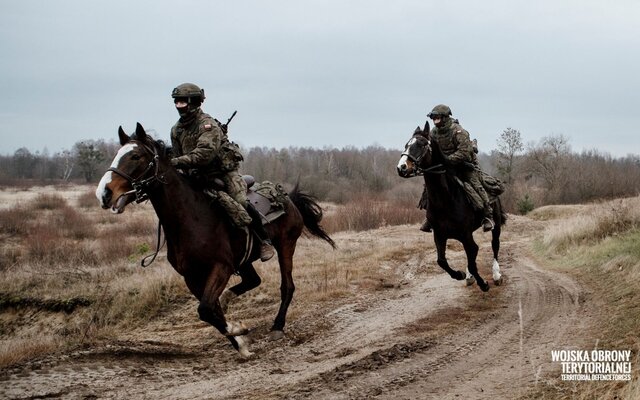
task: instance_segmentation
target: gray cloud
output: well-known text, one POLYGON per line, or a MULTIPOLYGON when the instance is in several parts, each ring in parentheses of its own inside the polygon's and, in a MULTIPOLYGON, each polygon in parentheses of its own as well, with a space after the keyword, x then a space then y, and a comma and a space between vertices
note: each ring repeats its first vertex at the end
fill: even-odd
POLYGON ((28 0, 0 5, 0 79, 3 95, 0 99, 0 153, 5 154, 24 146, 32 150, 58 151, 84 139, 114 139, 119 124, 131 131, 137 121, 166 137, 177 116, 169 96, 172 87, 187 80, 204 87, 209 97, 202 108, 222 120, 237 108, 239 112, 230 135, 245 146, 365 146, 375 144, 398 149, 417 125, 424 123, 426 112, 436 103, 447 103, 484 150, 495 148, 496 139, 505 127, 519 128, 527 142, 555 133, 569 136, 574 150, 595 148, 618 155, 637 152, 638 99, 640 34, 635 26, 640 17, 640 6, 629 0, 605 5, 598 1, 460 1, 446 2, 424 1, 270 1, 181 1, 93 2, 65 0, 54 2, 28 0))

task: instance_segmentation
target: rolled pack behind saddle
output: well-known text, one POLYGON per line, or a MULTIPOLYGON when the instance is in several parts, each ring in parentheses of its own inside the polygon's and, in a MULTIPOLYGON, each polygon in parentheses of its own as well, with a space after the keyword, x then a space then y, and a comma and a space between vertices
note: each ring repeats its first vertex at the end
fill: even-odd
MULTIPOLYGON (((503 193, 505 189, 504 185, 501 180, 482 171, 477 169, 476 172, 479 176, 479 178, 489 198, 490 203, 495 203, 497 197, 503 193)), ((455 181, 462 187, 470 202, 476 210, 482 210, 484 206, 482 199, 478 193, 469 182, 464 182, 455 175, 455 181)))

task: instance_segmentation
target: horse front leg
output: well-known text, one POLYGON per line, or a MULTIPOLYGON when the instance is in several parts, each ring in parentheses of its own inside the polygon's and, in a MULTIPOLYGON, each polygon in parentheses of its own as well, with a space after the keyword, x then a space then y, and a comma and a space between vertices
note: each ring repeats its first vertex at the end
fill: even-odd
POLYGON ((272 340, 277 340, 284 337, 284 328, 286 321, 286 315, 295 291, 295 287, 292 276, 293 262, 293 255, 295 251, 296 242, 292 240, 285 240, 278 249, 278 258, 281 275, 281 284, 280 288, 281 294, 281 304, 270 333, 268 337, 272 340))
POLYGON ((478 272, 477 267, 476 260, 478 252, 478 246, 474 241, 472 236, 465 239, 462 243, 466 254, 467 260, 467 269, 471 275, 475 278, 481 290, 485 292, 489 290, 489 286, 487 282, 482 279, 478 272))
POLYGON ((201 320, 207 322, 228 338, 234 348, 239 352, 242 357, 249 357, 253 354, 248 349, 249 340, 244 336, 249 332, 244 324, 240 322, 231 322, 226 320, 219 301, 219 297, 226 286, 231 274, 231 267, 227 268, 221 265, 215 265, 202 284, 202 276, 189 276, 185 278, 187 285, 190 289, 199 299, 198 313, 201 320))
POLYGON ((228 289, 224 290, 219 299, 221 307, 224 313, 226 313, 228 308, 229 303, 239 296, 257 287, 261 284, 261 279, 257 272, 251 263, 247 263, 240 267, 239 272, 241 279, 240 283, 228 289))
POLYGON ((437 261, 438 265, 448 273, 453 279, 460 280, 464 280, 466 276, 464 272, 457 270, 453 270, 449 265, 446 258, 446 247, 447 239, 443 237, 434 230, 434 241, 436 246, 437 252, 437 261))

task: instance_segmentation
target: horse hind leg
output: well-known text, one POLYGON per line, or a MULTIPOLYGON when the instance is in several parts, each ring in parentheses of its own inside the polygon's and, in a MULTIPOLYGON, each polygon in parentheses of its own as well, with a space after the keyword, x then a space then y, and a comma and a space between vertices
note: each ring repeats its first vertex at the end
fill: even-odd
POLYGON ((251 263, 247 263, 239 268, 239 274, 241 278, 241 282, 231 288, 224 290, 219 299, 221 307, 224 313, 226 313, 229 305, 235 298, 257 287, 261 284, 261 279, 257 272, 251 263))
POLYGON ((293 262, 293 255, 295 251, 296 241, 285 241, 282 246, 278 249, 278 258, 281 275, 281 304, 277 315, 275 319, 269 335, 269 340, 278 340, 284 337, 284 328, 286 321, 286 315, 295 291, 295 287, 292 276, 293 262))
POLYGON ((492 270, 494 284, 497 286, 501 285, 503 282, 503 278, 500 270, 500 266, 498 261, 498 257, 500 246, 500 239, 501 228, 499 224, 496 224, 496 226, 492 232, 492 239, 491 243, 494 257, 493 261, 492 270))

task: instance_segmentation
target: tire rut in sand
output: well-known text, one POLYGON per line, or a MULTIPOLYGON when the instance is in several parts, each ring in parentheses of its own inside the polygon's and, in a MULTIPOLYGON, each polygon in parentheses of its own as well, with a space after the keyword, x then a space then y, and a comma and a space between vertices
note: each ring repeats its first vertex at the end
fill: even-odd
MULTIPOLYGON (((314 389, 312 398, 394 398, 472 398, 477 399, 516 398, 525 393, 527 387, 535 385, 544 373, 551 373, 550 351, 564 347, 575 338, 573 334, 578 333, 589 326, 589 320, 583 316, 582 289, 571 279, 563 275, 538 268, 531 259, 524 257, 515 260, 513 268, 509 268, 509 281, 504 289, 506 307, 501 312, 488 314, 488 319, 476 321, 469 327, 450 336, 419 342, 421 345, 406 343, 397 344, 390 349, 413 349, 417 351, 406 351, 400 356, 385 356, 384 352, 373 353, 355 363, 324 374, 322 382, 308 382, 314 389), (382 359, 386 362, 371 362, 382 359)), ((312 396, 307 388, 299 388, 291 398, 303 398, 312 396)))

